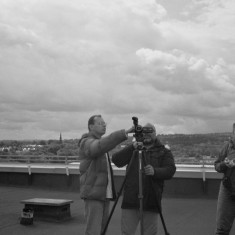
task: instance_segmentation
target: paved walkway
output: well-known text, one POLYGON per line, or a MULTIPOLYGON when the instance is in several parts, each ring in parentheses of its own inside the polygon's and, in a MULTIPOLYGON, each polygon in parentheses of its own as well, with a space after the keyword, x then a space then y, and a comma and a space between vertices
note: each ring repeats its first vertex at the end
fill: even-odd
MULTIPOLYGON (((79 198, 79 194, 75 192, 53 191, 31 188, 10 187, 4 186, 0 186, 0 235, 83 235, 84 228, 85 226, 83 216, 83 201, 79 198), (72 219, 68 221, 59 223, 51 222, 45 222, 37 220, 30 226, 24 226, 19 223, 19 219, 23 206, 20 202, 22 200, 37 197, 63 199, 70 199, 74 201, 71 205, 71 209, 72 219)), ((168 230, 171 235, 213 235, 215 223, 216 199, 196 199, 166 198, 163 201, 163 214, 168 230)), ((122 199, 121 197, 111 220, 107 234, 118 235, 120 234, 120 204, 122 199)), ((164 235, 164 234, 161 222, 159 219, 159 235, 164 235)), ((234 226, 231 234, 235 234, 235 230, 234 226)), ((138 231, 136 235, 139 235, 139 229, 138 231)))

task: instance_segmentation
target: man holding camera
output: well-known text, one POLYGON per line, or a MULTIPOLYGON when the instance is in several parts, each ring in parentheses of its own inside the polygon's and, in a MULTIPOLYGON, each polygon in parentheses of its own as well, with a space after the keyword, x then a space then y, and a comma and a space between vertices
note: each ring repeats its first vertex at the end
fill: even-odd
POLYGON ((172 153, 161 144, 156 135, 155 126, 149 123, 143 127, 150 128, 154 131, 150 132, 142 133, 143 137, 141 142, 134 142, 120 151, 113 154, 112 159, 113 163, 118 167, 122 167, 127 166, 126 181, 124 188, 124 191, 122 205, 122 212, 121 225, 122 235, 131 235, 135 234, 139 222, 142 222, 143 228, 143 233, 146 235, 153 235, 157 234, 157 223, 159 211, 161 208, 161 203, 164 181, 172 178, 176 170, 174 159, 172 153), (143 149, 141 161, 143 166, 142 183, 143 204, 142 221, 140 221, 140 216, 139 179, 138 177, 139 173, 139 162, 138 157, 139 152, 138 149, 143 149))
POLYGON ((230 231, 232 227, 235 216, 235 135, 234 133, 229 141, 227 141, 221 150, 219 155, 215 163, 215 170, 220 173, 225 173, 221 183, 218 198, 217 206, 216 225, 216 230, 215 235, 229 235, 230 231))
POLYGON ((109 215, 109 201, 116 198, 113 182, 113 174, 108 152, 109 151, 122 142, 127 139, 129 133, 133 131, 133 126, 128 130, 120 130, 112 133, 106 137, 102 137, 106 132, 106 124, 101 115, 93 115, 88 121, 88 128, 89 132, 83 135, 79 141, 79 149, 80 171, 80 195, 83 200, 84 198, 85 208, 85 216, 86 224, 85 235, 99 235, 105 225, 109 215))

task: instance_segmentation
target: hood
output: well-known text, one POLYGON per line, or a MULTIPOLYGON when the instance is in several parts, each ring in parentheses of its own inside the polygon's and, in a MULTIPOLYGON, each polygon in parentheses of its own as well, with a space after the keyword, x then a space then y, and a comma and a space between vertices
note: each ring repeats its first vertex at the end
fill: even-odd
POLYGON ((87 138, 89 135, 90 134, 86 133, 82 135, 78 143, 78 147, 80 147, 80 145, 83 139, 87 138))

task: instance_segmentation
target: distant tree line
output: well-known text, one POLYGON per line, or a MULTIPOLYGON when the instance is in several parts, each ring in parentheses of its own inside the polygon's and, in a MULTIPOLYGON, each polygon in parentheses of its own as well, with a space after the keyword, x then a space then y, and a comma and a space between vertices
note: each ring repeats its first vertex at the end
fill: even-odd
MULTIPOLYGON (((158 135, 158 137, 162 143, 169 146, 175 158, 192 158, 199 159, 203 156, 210 156, 212 157, 217 156, 225 141, 227 141, 231 135, 231 133, 214 133, 210 134, 196 134, 188 135, 184 134, 162 135, 158 135)), ((51 140, 24 140, 20 141, 16 140, 4 140, 0 141, 0 155, 9 155, 13 154, 24 155, 47 155, 70 156, 78 156, 78 143, 79 139, 57 140, 49 139, 51 140), (36 147, 23 152, 24 146, 28 145, 33 145, 36 147)), ((119 150, 124 146, 131 143, 133 138, 129 137, 128 139, 119 145, 111 151, 111 154, 119 150)))
POLYGON ((218 155, 221 149, 225 142, 229 140, 231 133, 214 133, 210 134, 199 134, 185 135, 181 134, 171 135, 160 135, 158 136, 162 143, 164 144, 168 144, 173 153, 176 159, 177 158, 182 158, 193 157, 198 159, 203 156, 209 156, 213 157, 218 155))
POLYGON ((78 153, 78 139, 71 139, 62 141, 58 140, 54 140, 50 139, 51 140, 25 140, 21 141, 11 140, 4 140, 0 141, 0 154, 3 155, 10 155, 14 154, 23 155, 49 155, 70 156, 76 156, 78 153), (24 149, 29 149, 27 150, 24 149))

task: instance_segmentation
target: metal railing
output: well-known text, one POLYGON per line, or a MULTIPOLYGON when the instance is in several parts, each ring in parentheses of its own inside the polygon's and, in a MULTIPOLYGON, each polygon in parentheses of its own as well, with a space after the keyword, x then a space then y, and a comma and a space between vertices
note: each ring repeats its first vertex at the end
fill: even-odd
MULTIPOLYGON (((36 155, 0 155, 0 167, 1 171, 14 172, 28 172, 29 176, 33 173, 48 173, 55 172, 64 174, 68 175, 73 174, 79 174, 79 163, 78 156, 74 156, 36 155)), ((193 161, 188 161, 188 163, 185 159, 182 163, 176 161, 177 173, 176 171, 175 177, 192 178, 202 178, 205 183, 206 178, 216 178, 221 177, 215 172, 214 165, 214 161, 212 158, 210 161, 201 159, 201 160, 197 162, 193 161)), ((125 167, 119 168, 112 164, 114 172, 114 174, 121 176, 125 175, 126 170, 125 167)))
POLYGON ((64 156, 46 155, 0 155, 0 163, 21 163, 32 164, 36 163, 55 164, 68 164, 76 162, 80 162, 78 160, 78 156, 64 156))
MULTIPOLYGON (((67 164, 75 162, 79 162, 78 157, 79 156, 67 156, 47 155, 0 155, 0 164, 1 162, 5 162, 10 163, 10 162, 19 163, 26 163, 30 164, 37 163, 44 163, 46 164, 51 163, 55 164, 58 163, 63 164, 67 164)), ((205 165, 214 165, 214 163, 215 159, 203 159, 205 158, 195 159, 182 158, 180 159, 175 159, 175 163, 178 165, 205 165)))

